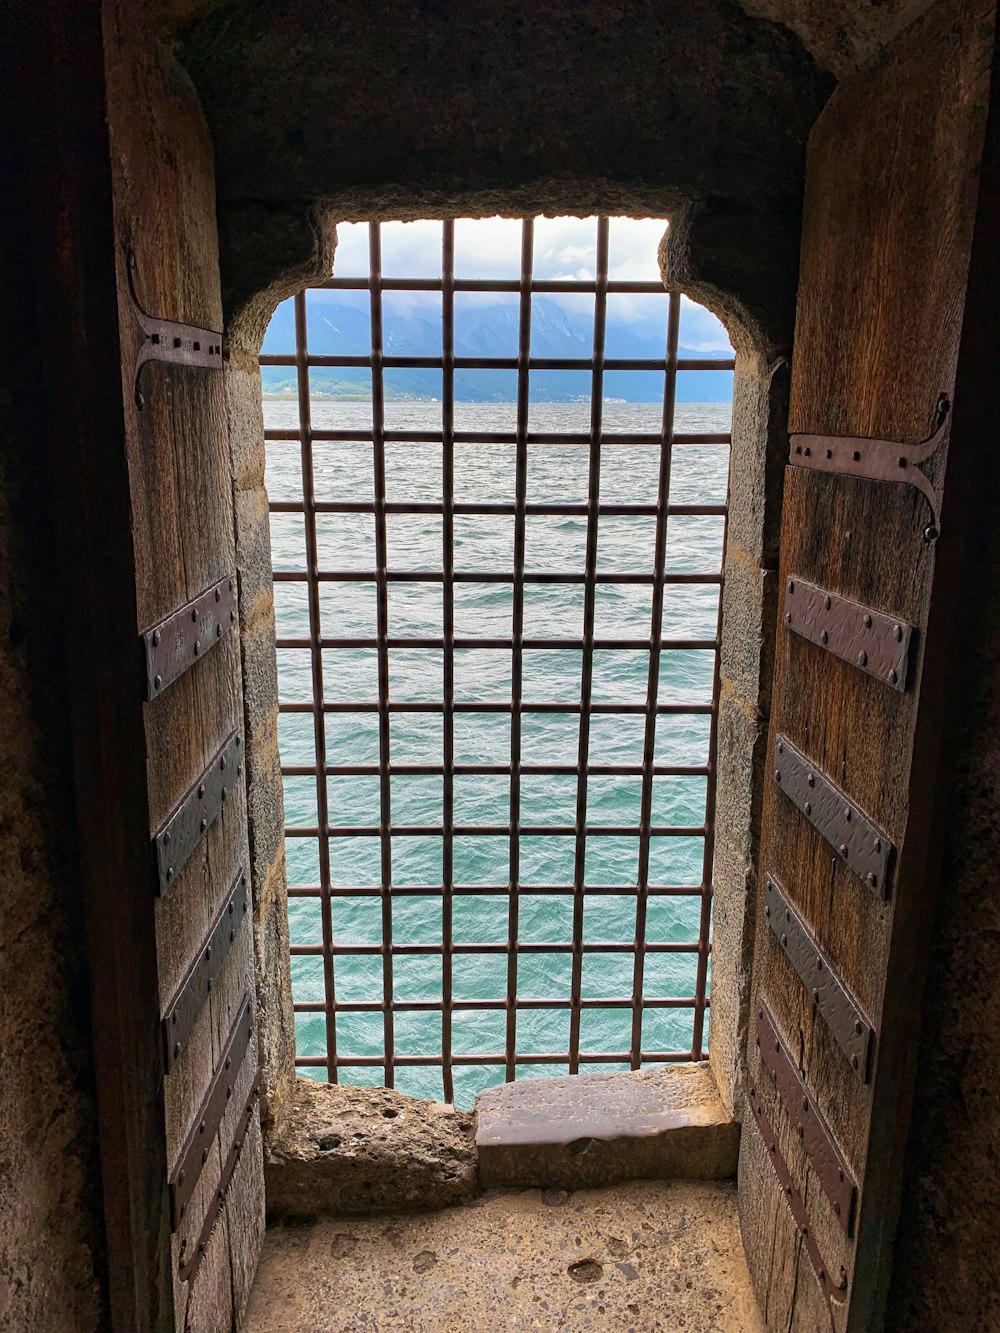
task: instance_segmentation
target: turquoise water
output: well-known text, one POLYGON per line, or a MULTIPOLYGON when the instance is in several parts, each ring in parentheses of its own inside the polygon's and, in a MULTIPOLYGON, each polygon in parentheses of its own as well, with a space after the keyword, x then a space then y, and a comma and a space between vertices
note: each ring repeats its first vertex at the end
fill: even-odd
MULTIPOLYGON (((520 940, 542 946, 570 943, 574 838, 521 834, 520 940), (540 885, 567 887, 563 894, 531 894, 540 885)), ((454 837, 454 939, 458 944, 499 945, 507 938, 507 898, 474 890, 508 884, 508 839, 499 835, 454 837)), ((584 896, 585 943, 633 943, 638 836, 591 836, 586 849, 585 885, 621 887, 621 893, 584 896)), ((587 448, 555 445, 529 447, 528 503, 587 501, 587 448)), ((514 501, 514 446, 456 445, 456 501, 514 501)), ((314 445, 315 486, 319 500, 372 500, 372 446, 319 442, 314 445)), ((586 537, 584 517, 527 516, 526 569, 582 572, 586 537)), ((601 463, 601 502, 655 503, 659 450, 648 446, 605 447, 601 463)), ((494 572, 512 567, 513 516, 455 517, 455 569, 494 572)), ((727 494, 728 448, 696 445, 675 448, 670 499, 676 503, 723 503, 727 494)), ((387 499, 402 502, 441 501, 441 449, 434 445, 392 444, 386 446, 387 499)), ((372 515, 320 515, 317 520, 321 568, 371 570, 375 563, 372 515)), ((723 518, 676 515, 668 526, 668 572, 719 571, 722 558, 723 518)), ((601 518, 598 533, 598 571, 643 572, 652 568, 654 517, 601 518)), ((583 586, 526 586, 524 636, 579 636, 582 630, 583 586)), ((455 699, 482 703, 510 699, 510 649, 455 649, 455 699)), ((532 702, 579 702, 581 659, 576 651, 525 650, 523 699, 532 702)), ((455 586, 456 635, 510 636, 512 587, 470 582, 455 586)), ((595 636, 649 638, 651 586, 611 584, 597 587, 595 636)), ((321 584, 321 615, 325 637, 376 635, 374 583, 321 584)), ((388 515, 389 570, 441 567, 441 516, 388 515)), ((665 589, 663 637, 712 638, 716 630, 718 587, 676 584, 665 589)), ((431 636, 442 634, 441 584, 389 584, 389 635, 431 636)), ((641 703, 646 699, 647 656, 644 651, 595 651, 593 701, 641 703)), ((509 763, 510 716, 472 712, 455 717, 455 763, 509 763)), ((377 698, 376 651, 356 648, 323 651, 324 690, 330 700, 367 701, 377 698)), ((554 712, 523 716, 522 763, 575 763, 578 716, 554 712)), ((664 651, 659 682, 660 702, 699 704, 711 702, 713 652, 664 651)), ((443 653, 431 648, 390 651, 390 700, 440 701, 443 653)), ((455 777, 455 824, 505 825, 509 817, 509 778, 493 775, 455 777)), ((328 714, 327 749, 330 764, 376 764, 380 755, 376 713, 328 714)), ((576 777, 524 775, 521 823, 572 824, 575 815, 576 777)), ((587 786, 589 824, 638 825, 641 777, 592 775, 587 786)), ((391 716, 389 753, 394 764, 442 762, 441 716, 412 713, 391 716)), ((655 762, 695 766, 708 758, 709 717, 683 714, 658 719, 655 762)), ((701 837, 652 837, 650 884, 698 887, 703 873, 701 837)), ((705 817, 705 777, 654 778, 653 825, 700 825, 705 817)), ((392 883, 401 889, 441 884, 441 838, 393 836, 392 883)), ((331 825, 356 828, 378 824, 378 777, 330 777, 328 792, 331 825)), ((392 786, 392 822, 400 826, 441 823, 442 777, 395 775, 392 786)), ((506 955, 469 952, 454 957, 455 1000, 502 1001, 506 987, 506 955)), ((591 763, 640 764, 643 716, 592 716, 591 763)), ((331 838, 331 883, 348 887, 378 886, 381 872, 377 837, 331 838)), ((539 1000, 569 998, 570 954, 540 951, 519 958, 517 996, 539 1000)), ((583 998, 619 1001, 632 996, 633 954, 597 951, 583 955, 583 998)), ((420 893, 393 898, 395 943, 441 945, 441 897, 420 893)), ((354 947, 378 945, 382 936, 379 898, 350 895, 332 903, 335 944, 354 947)), ((651 897, 646 928, 650 944, 697 940, 700 903, 693 897, 651 897)), ((570 1011, 537 1008, 517 1014, 517 1052, 566 1055, 570 1011)), ((504 1049, 504 1010, 474 1009, 453 1015, 454 1053, 499 1055, 504 1049)), ((653 1000, 693 995, 696 955, 653 952, 645 958, 644 995, 653 1000)), ((630 1048, 631 1010, 597 1007, 581 1014, 581 1051, 622 1052, 630 1048)), ((338 1002, 379 1002, 382 997, 382 961, 373 954, 335 958, 338 1002)), ((441 956, 415 954, 393 959, 396 1001, 441 999, 441 956)), ((691 1009, 650 1009, 643 1016, 642 1051, 684 1050, 691 1044, 691 1009)), ((396 1056, 441 1054, 441 1014, 406 1010, 395 1015, 396 1056)), ((338 1053, 343 1057, 383 1056, 383 1016, 361 1012, 337 1017, 338 1053)), ((270 501, 302 500, 298 443, 267 443, 267 485, 270 501)), ((271 514, 274 569, 305 569, 304 533, 301 515, 271 514)), ((274 585, 278 638, 309 635, 305 584, 274 585)), ((279 691, 283 703, 312 699, 309 650, 279 649, 279 691)), ((283 713, 278 737, 283 765, 314 762, 312 718, 283 713)), ((531 405, 530 430, 587 431, 589 403, 531 405)), ((317 839, 290 835, 285 843, 290 886, 317 886, 320 881, 317 839)), ((284 779, 286 824, 291 831, 318 823, 313 777, 284 779)), ((514 405, 456 404, 456 430, 513 431, 514 405)), ((319 430, 370 426, 370 403, 313 401, 313 426, 319 430)), ((605 432, 657 431, 658 405, 606 403, 605 432)), ((677 432, 727 432, 729 404, 683 404, 676 411, 677 432)), ((388 429, 439 429, 440 403, 399 401, 386 404, 388 429)), ((319 900, 290 899, 291 944, 318 945, 322 939, 319 900)), ((470 1064, 455 1069, 456 1103, 468 1107, 479 1089, 503 1080, 503 1067, 470 1064)), ((322 959, 292 958, 293 996, 298 1003, 323 1000, 322 959)), ((396 1086, 417 1096, 442 1097, 441 1068, 403 1066, 396 1070, 396 1086)), ((296 1015, 297 1054, 325 1054, 323 1014, 296 1015)), ((267 428, 296 428, 293 402, 265 402, 267 428)), ((349 1066, 339 1072, 343 1083, 381 1084, 380 1067, 349 1066)), ((559 1063, 518 1066, 518 1077, 566 1073, 559 1063)))

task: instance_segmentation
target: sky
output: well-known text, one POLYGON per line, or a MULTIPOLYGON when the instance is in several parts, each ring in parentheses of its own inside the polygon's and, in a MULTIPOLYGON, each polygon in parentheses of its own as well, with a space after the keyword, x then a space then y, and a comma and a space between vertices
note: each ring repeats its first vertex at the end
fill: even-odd
MULTIPOLYGON (((518 279, 520 272, 520 219, 492 218, 455 221, 455 274, 457 278, 518 279)), ((594 279, 596 263, 596 218, 557 217, 535 219, 533 270, 537 279, 594 279)), ((441 222, 417 221, 408 223, 392 222, 382 224, 382 272, 385 277, 413 278, 441 276, 441 222)), ((609 277, 613 280, 660 281, 656 250, 669 224, 659 219, 611 218, 609 240, 609 277)), ((683 297, 680 342, 686 349, 710 351, 729 348, 729 339, 722 325, 711 313, 683 297)), ((336 277, 365 277, 368 273, 368 227, 366 223, 339 223, 334 269, 336 277)), ((647 318, 649 298, 619 294, 609 300, 609 320, 625 324, 647 318)), ((568 307, 594 299, 570 294, 549 294, 549 298, 568 307)), ((412 294, 414 306, 427 299, 420 294, 412 294)), ((496 295, 480 298, 495 303, 496 295)))

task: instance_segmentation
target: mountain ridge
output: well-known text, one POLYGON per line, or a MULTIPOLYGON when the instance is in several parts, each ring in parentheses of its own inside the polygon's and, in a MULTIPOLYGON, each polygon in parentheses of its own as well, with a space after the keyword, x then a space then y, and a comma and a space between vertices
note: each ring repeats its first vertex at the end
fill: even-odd
MULTIPOLYGON (((454 344, 457 356, 514 357, 517 351, 519 314, 517 298, 503 302, 456 304, 454 344)), ((312 298, 308 307, 308 344, 311 355, 368 355, 370 348, 370 319, 366 296, 356 302, 312 298)), ((538 295, 532 302, 531 346, 533 355, 546 358, 587 359, 592 355, 592 307, 586 316, 538 295)), ((440 356, 441 317, 430 303, 396 309, 386 294, 383 311, 383 351, 390 356, 440 356)), ((659 359, 665 354, 665 320, 614 321, 609 311, 605 351, 608 358, 659 359)), ((455 372, 455 399, 463 403, 516 402, 516 370, 459 370, 455 372)), ((366 367, 311 367, 309 388, 316 396, 357 400, 370 398, 370 373, 366 367)), ((570 402, 590 399, 591 371, 532 371, 531 398, 541 402, 570 402)), ((662 397, 662 373, 645 371, 605 371, 604 398, 628 402, 658 402, 662 397)), ((441 375, 438 370, 388 368, 383 372, 386 398, 432 400, 441 398, 441 375)), ((677 402, 728 402, 732 392, 732 371, 679 371, 677 379, 677 402)), ((293 301, 278 306, 265 334, 262 353, 291 354, 295 347, 293 301)), ((288 397, 297 390, 294 368, 281 366, 261 367, 262 386, 267 396, 288 397)), ((680 347, 681 358, 726 359, 733 355, 729 348, 698 350, 680 347)))

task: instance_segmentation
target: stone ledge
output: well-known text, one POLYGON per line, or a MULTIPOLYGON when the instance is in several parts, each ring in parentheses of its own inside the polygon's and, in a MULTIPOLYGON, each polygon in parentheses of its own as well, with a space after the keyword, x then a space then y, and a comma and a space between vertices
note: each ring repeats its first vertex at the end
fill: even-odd
POLYGON ((707 1063, 655 1067, 639 1071, 526 1080, 490 1089, 478 1095, 476 1143, 481 1187, 581 1189, 639 1178, 722 1179, 736 1174, 740 1127, 726 1113, 707 1063))
POLYGON ((355 1214, 398 1213, 443 1207, 471 1199, 478 1191, 472 1117, 439 1103, 425 1102, 385 1088, 338 1087, 298 1078, 277 1138, 269 1144, 265 1158, 265 1187, 268 1218, 312 1218, 325 1214, 355 1214))

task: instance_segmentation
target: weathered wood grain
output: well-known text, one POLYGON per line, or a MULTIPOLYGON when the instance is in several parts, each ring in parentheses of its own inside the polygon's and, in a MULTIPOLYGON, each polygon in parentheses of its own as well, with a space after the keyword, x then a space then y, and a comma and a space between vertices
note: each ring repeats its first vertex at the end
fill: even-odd
MULTIPOLYGON (((807 1331, 868 1329, 877 1303, 878 1268, 886 1261, 887 1161, 869 1153, 874 1114, 885 1116, 888 1087, 898 1087, 895 1048, 909 1037, 894 1026, 899 1007, 886 1006, 887 988, 917 985, 919 969, 904 963, 900 940, 913 947, 907 918, 924 892, 922 845, 909 827, 915 790, 934 777, 913 767, 915 736, 934 722, 921 707, 921 677, 929 646, 926 633, 935 575, 935 550, 922 539, 927 515, 924 498, 901 486, 789 468, 785 480, 780 577, 804 579, 915 625, 917 661, 910 688, 902 694, 778 624, 771 743, 779 730, 846 792, 897 845, 887 902, 879 901, 772 782, 764 792, 761 871, 774 872, 877 1030, 873 1086, 861 1085, 793 972, 763 917, 763 879, 759 884, 752 1004, 764 997, 860 1187, 859 1225, 853 1241, 844 1236, 751 1045, 749 1065, 793 1176, 799 1184, 819 1249, 834 1271, 842 1262, 852 1280, 849 1302, 827 1308, 790 1222, 759 1136, 745 1132, 740 1171, 741 1207, 750 1269, 770 1328, 807 1331)), ((810 143, 790 421, 791 431, 920 440, 928 434, 939 393, 953 394, 975 207, 992 36, 987 6, 970 0, 944 0, 897 39, 882 58, 839 87, 818 122, 810 143)), ((927 470, 940 483, 946 459, 937 456, 927 470)))
MULTIPOLYGON (((133 301, 151 315, 221 329, 212 145, 196 98, 154 14, 126 0, 106 0, 105 27, 122 356, 122 381, 135 562, 135 635, 164 618, 235 568, 232 497, 223 377, 214 370, 149 362, 141 370, 137 400, 133 359, 140 343, 133 301)), ((238 637, 227 635, 143 710, 148 813, 145 834, 151 840, 228 737, 242 722, 238 637)), ((151 854, 150 881, 131 890, 149 896, 149 929, 155 936, 159 1005, 162 1013, 188 967, 240 865, 248 863, 245 790, 240 782, 162 898, 154 901, 151 854)), ((233 1327, 234 1254, 241 1284, 250 1285, 259 1242, 256 1227, 248 1239, 234 1236, 226 1208, 214 1227, 194 1282, 181 1283, 177 1273, 181 1242, 196 1245, 219 1182, 256 1061, 244 1064, 182 1223, 171 1240, 175 1329, 201 1333, 233 1327)), ((243 930, 217 979, 184 1051, 163 1084, 167 1166, 173 1169, 199 1112, 244 993, 254 993, 251 931, 243 930)), ((259 1134, 245 1150, 241 1171, 228 1190, 238 1217, 246 1220, 263 1209, 259 1134)), ((136 691, 145 689, 137 671, 136 691)), ((137 1061, 154 1053, 134 1052, 137 1061)))

